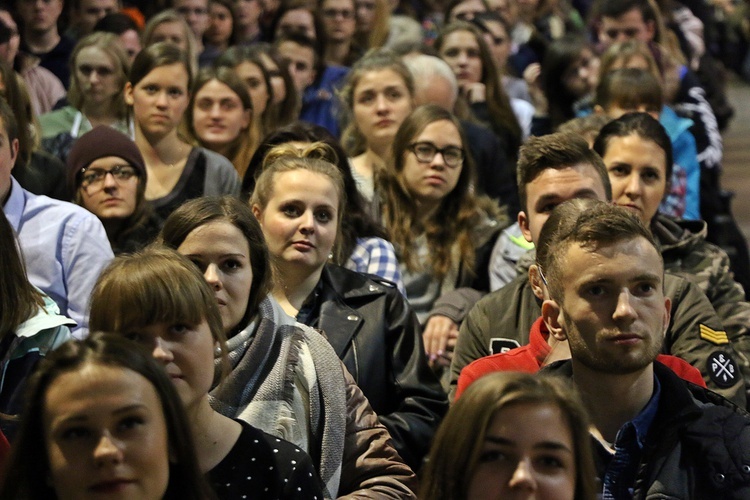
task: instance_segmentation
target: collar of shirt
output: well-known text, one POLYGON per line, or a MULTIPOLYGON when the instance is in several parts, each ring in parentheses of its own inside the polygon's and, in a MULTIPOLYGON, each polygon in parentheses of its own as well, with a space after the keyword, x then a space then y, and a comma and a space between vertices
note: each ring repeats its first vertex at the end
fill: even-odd
POLYGON ((320 314, 321 298, 323 287, 323 279, 321 277, 312 292, 308 296, 300 308, 296 317, 297 321, 308 326, 315 327, 317 326, 320 314))

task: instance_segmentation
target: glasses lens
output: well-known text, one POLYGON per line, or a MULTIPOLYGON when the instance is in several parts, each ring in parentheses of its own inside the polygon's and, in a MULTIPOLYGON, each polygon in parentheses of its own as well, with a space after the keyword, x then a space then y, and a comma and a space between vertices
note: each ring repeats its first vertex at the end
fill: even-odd
POLYGON ((428 162, 432 161, 436 153, 436 149, 433 145, 423 143, 415 145, 414 150, 415 154, 420 162, 428 162))

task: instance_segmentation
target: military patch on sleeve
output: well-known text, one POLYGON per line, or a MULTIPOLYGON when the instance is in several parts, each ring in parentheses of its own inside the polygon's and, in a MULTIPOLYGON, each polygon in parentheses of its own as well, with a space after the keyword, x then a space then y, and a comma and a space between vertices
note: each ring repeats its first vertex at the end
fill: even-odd
POLYGON ((711 380, 720 388, 729 388, 736 384, 740 379, 740 374, 738 366, 728 354, 722 351, 715 351, 708 356, 707 363, 708 374, 711 380))
POLYGON ((729 340, 725 331, 720 331, 714 330, 703 324, 700 324, 700 337, 705 340, 718 345, 728 344, 729 340))
POLYGON ((490 338, 490 350, 491 354, 495 354, 504 353, 513 349, 520 347, 520 344, 516 340, 507 338, 490 338))

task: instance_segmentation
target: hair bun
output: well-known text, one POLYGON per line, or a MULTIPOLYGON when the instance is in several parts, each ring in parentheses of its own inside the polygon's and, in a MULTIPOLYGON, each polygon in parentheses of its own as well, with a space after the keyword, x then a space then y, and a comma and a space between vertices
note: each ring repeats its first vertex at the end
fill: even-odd
POLYGON ((338 162, 338 156, 332 147, 325 143, 318 141, 303 146, 293 143, 284 143, 276 146, 269 150, 264 159, 262 168, 264 169, 280 160, 287 159, 319 159, 336 165, 338 162))

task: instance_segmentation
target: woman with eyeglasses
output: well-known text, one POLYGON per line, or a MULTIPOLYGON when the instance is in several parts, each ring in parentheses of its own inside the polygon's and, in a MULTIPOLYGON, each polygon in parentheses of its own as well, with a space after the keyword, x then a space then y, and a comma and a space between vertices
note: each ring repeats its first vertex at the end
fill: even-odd
POLYGON ((379 191, 382 195, 382 220, 398 255, 408 300, 425 327, 423 335, 426 350, 434 366, 444 367, 449 365, 463 315, 488 287, 487 269, 490 250, 499 231, 509 221, 501 220, 500 209, 491 199, 475 195, 472 185, 474 173, 470 157, 466 154, 465 143, 458 120, 448 111, 436 105, 426 105, 418 108, 404 120, 394 138, 390 167, 380 179, 379 191))
POLYGON ((67 159, 68 173, 68 183, 73 201, 96 215, 102 222, 115 255, 135 251, 149 243, 158 235, 159 227, 158 222, 145 198, 145 190, 147 175, 142 156, 135 144, 129 137, 109 127, 100 126, 83 135, 81 140, 74 145, 67 159))
POLYGON ((42 148, 64 161, 75 141, 82 135, 98 125, 106 125, 126 134, 130 134, 130 122, 123 96, 123 91, 130 69, 130 62, 116 35, 109 33, 92 33, 79 41, 71 56, 71 80, 68 95, 68 105, 39 117, 42 148))

